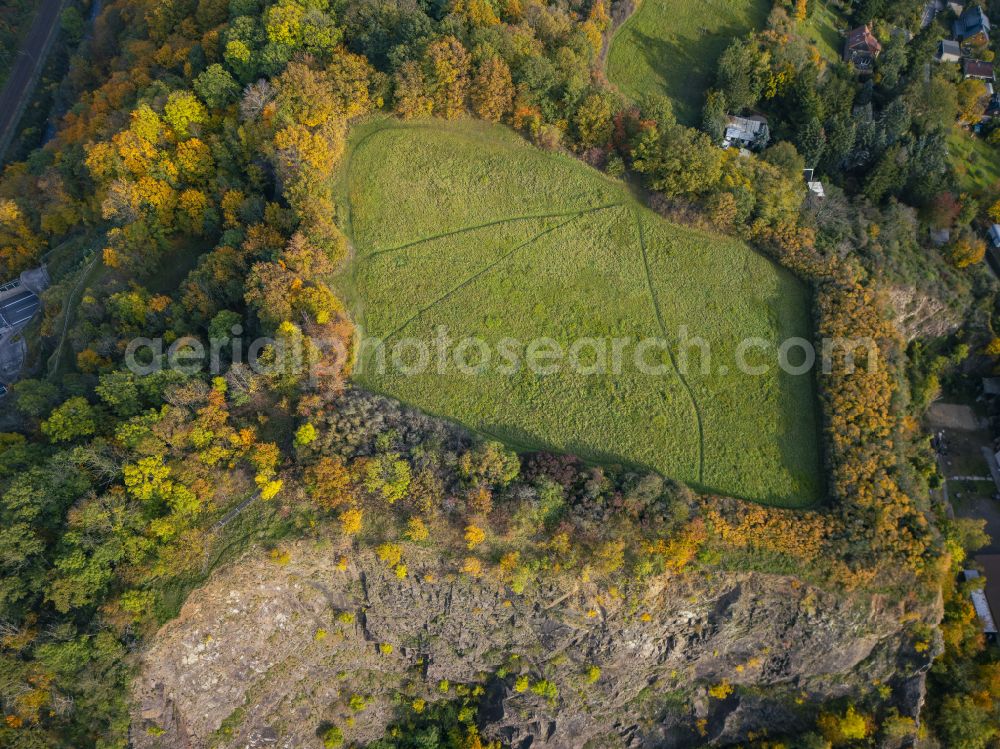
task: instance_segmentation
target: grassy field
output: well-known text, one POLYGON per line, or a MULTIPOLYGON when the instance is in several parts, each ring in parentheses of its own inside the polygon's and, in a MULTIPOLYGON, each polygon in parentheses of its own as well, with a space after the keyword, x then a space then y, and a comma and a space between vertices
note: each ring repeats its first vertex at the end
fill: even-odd
POLYGON ((634 101, 649 93, 660 93, 673 100, 678 121, 691 126, 699 124, 706 90, 712 85, 717 60, 731 40, 761 26, 766 19, 771 3, 767 0, 641 0, 641 6, 615 34, 608 53, 607 70, 609 80, 634 101))
POLYGON ((844 45, 844 39, 839 31, 849 25, 847 19, 830 3, 825 0, 815 0, 815 6, 808 19, 798 24, 798 30, 801 35, 815 44, 823 58, 830 62, 834 62, 841 59, 844 45))
POLYGON ((956 171, 961 189, 976 195, 986 195, 993 192, 1000 180, 1000 151, 961 128, 955 126, 947 141, 952 164, 956 171))
MULTIPOLYGON (((750 376, 733 368, 737 343, 752 336, 775 342, 789 336, 809 337, 808 292, 796 279, 738 241, 671 225, 640 205, 622 185, 568 157, 540 152, 506 129, 473 122, 405 124, 383 118, 355 129, 340 190, 350 214, 339 217, 352 239, 356 255, 335 281, 367 335, 385 343, 364 348, 356 378, 364 385, 522 448, 572 452, 592 461, 646 466, 705 490, 787 506, 810 505, 822 495, 816 402, 812 377, 784 375, 774 365, 766 375, 750 376), (646 361, 661 368, 655 375, 638 371, 632 347, 624 348, 617 367, 608 342, 605 373, 507 371, 495 354, 487 371, 473 377, 451 365, 439 370, 433 353, 429 372, 407 376, 392 360, 410 367, 419 358, 412 343, 401 349, 402 339, 424 341, 434 353, 441 325, 451 340, 476 336, 497 352, 503 338, 517 340, 507 348, 524 361, 528 342, 543 337, 554 339, 567 353, 579 339, 666 339, 671 346, 647 353, 646 361), (681 326, 711 344, 711 362, 705 362, 694 346, 680 347, 681 326)), ((595 345, 581 344, 579 359, 584 366, 596 363, 595 345)), ((474 348, 469 363, 481 361, 474 348)))

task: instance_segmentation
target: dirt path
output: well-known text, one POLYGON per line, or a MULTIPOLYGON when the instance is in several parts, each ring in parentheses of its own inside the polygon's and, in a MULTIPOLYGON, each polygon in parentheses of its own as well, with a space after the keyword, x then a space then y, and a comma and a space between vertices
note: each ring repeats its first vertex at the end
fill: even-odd
POLYGON ((61 362, 63 349, 66 339, 70 322, 75 305, 76 296, 83 286, 97 269, 102 257, 101 253, 95 253, 93 259, 89 265, 85 267, 65 302, 63 312, 63 323, 58 344, 48 361, 48 379, 53 380, 58 371, 61 362))
POLYGON ((525 221, 538 220, 553 218, 576 217, 591 209, 574 209, 556 213, 540 213, 502 218, 481 224, 459 228, 417 239, 398 246, 369 252, 363 255, 359 255, 359 260, 366 260, 387 254, 401 251, 436 240, 497 226, 525 221))
POLYGON ((214 531, 220 530, 225 527, 233 520, 237 517, 248 507, 261 497, 260 491, 257 491, 238 505, 238 506, 232 509, 222 518, 213 525, 211 530, 214 531))
POLYGON ((0 158, 1 160, 15 134, 18 124, 44 66, 49 51, 57 35, 64 0, 41 0, 30 28, 24 39, 5 86, 0 95, 0 158))
POLYGON ((517 253, 546 236, 560 229, 575 220, 589 214, 621 206, 620 202, 589 209, 573 212, 568 219, 533 236, 504 254, 427 305, 421 308, 401 325, 389 333, 380 341, 379 346, 384 347, 388 341, 398 334, 432 308, 449 298, 481 277, 489 273, 517 253))
POLYGON ((601 49, 598 56, 597 66, 604 76, 608 85, 617 90, 610 80, 607 75, 607 58, 615 36, 618 32, 639 8, 641 3, 637 0, 623 0, 612 5, 611 19, 604 35, 601 49))
MULTIPOLYGON (((698 460, 697 473, 699 485, 704 483, 705 464, 704 427, 700 406, 693 389, 686 377, 679 367, 673 350, 668 347, 667 351, 672 367, 687 393, 695 415, 698 433, 698 460)), ((638 212, 634 211, 647 285, 659 328, 664 341, 669 341, 669 333, 663 317, 655 287, 648 254, 642 220, 638 212)))

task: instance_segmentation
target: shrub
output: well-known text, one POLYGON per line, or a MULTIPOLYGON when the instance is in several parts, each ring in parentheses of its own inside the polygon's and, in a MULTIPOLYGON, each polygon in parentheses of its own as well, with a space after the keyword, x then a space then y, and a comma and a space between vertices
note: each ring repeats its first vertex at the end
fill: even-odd
POLYGON ((323 734, 323 745, 325 749, 337 749, 343 745, 344 741, 342 730, 338 726, 333 726, 325 731, 323 734))
POLYGON ((475 525, 468 525, 465 530, 464 538, 468 549, 471 550, 480 544, 485 540, 486 535, 482 528, 475 525))
POLYGON ((363 516, 362 511, 357 508, 350 508, 339 515, 339 520, 341 525, 341 529, 344 534, 350 536, 356 535, 362 530, 363 516))
POLYGON ((294 441, 297 446, 305 446, 310 444, 316 440, 318 435, 316 428, 310 423, 304 423, 296 432, 294 441))
POLYGON ((728 697, 733 692, 733 688, 727 679, 722 681, 722 682, 709 688, 708 692, 710 696, 716 699, 722 700, 728 697))
POLYGON ((854 741, 862 740, 868 737, 871 731, 871 718, 861 713, 860 714, 852 704, 842 716, 830 713, 822 713, 817 721, 817 726, 824 737, 834 746, 842 746, 854 741))
POLYGON ((406 537, 410 540, 416 542, 421 542, 427 540, 429 536, 429 531, 427 526, 421 518, 417 517, 412 517, 408 522, 406 537))
POLYGON ((554 703, 558 695, 558 687, 553 683, 544 679, 537 682, 531 686, 531 691, 536 694, 545 698, 551 703, 554 703))
POLYGON ((377 547, 376 551, 378 558, 389 567, 393 568, 401 562, 402 556, 402 549, 398 544, 390 543, 384 543, 377 547))
POLYGON ((363 695, 353 694, 350 699, 349 704, 350 708, 355 712, 362 712, 368 707, 368 700, 363 695))
POLYGON ((464 561, 462 567, 462 572, 473 577, 480 577, 483 573, 481 561, 475 557, 467 557, 464 561))

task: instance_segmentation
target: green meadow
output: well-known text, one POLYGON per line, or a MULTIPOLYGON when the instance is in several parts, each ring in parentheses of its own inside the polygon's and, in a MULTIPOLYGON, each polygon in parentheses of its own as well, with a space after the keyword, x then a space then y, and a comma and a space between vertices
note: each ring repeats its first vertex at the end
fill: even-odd
MULTIPOLYGON (((508 129, 472 121, 407 123, 378 118, 354 129, 341 177, 341 221, 352 241, 353 256, 335 280, 366 336, 355 375, 359 383, 524 450, 545 449, 573 453, 593 462, 633 465, 656 470, 701 490, 786 506, 807 506, 822 495, 817 402, 812 375, 788 375, 777 368, 777 343, 791 336, 810 338, 809 292, 797 279, 739 241, 670 224, 641 205, 623 185, 569 157, 537 150, 508 129), (493 352, 488 365, 473 375, 435 355, 440 348, 454 355, 455 344, 470 336, 493 352), (749 363, 770 365, 766 374, 746 374, 734 366, 738 344, 752 337, 771 343, 771 351, 746 356, 749 363), (565 354, 554 369, 524 367, 531 343, 547 339, 544 349, 565 354), (623 350, 616 366, 613 340, 660 339, 670 345, 643 351, 644 373, 635 363, 635 346, 623 350), (420 370, 420 353, 417 342, 423 342, 432 362, 420 370), (693 339, 703 339, 712 352, 707 358, 693 339), (579 367, 567 366, 571 350, 579 367)), ((478 343, 465 349, 463 359, 471 368, 485 361, 478 343)))
POLYGON ((705 92, 712 86, 717 61, 732 39, 762 26, 772 5, 766 0, 642 0, 639 8, 616 32, 608 52, 607 69, 608 79, 627 96, 637 101, 647 94, 660 94, 672 99, 677 120, 692 127, 700 122, 705 92))
POLYGON ((982 139, 955 125, 948 137, 948 147, 952 165, 955 170, 959 185, 966 191, 978 196, 988 197, 1000 183, 1000 155, 995 147, 991 146, 982 139))
POLYGON ((844 41, 840 31, 849 27, 849 21, 837 7, 829 0, 814 0, 812 9, 807 20, 798 23, 798 31, 806 38, 813 42, 824 59, 830 62, 835 62, 841 59, 844 45, 844 41))

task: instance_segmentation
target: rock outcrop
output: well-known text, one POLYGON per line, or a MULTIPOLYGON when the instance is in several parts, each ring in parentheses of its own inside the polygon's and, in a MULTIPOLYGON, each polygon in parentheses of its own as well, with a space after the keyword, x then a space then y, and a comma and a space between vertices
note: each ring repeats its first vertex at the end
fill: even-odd
POLYGON ((894 314, 894 324, 907 343, 919 337, 936 337, 950 334, 960 327, 962 320, 961 315, 946 305, 939 299, 924 293, 914 287, 896 286, 889 289, 889 298, 894 314))
POLYGON ((799 730, 811 725, 818 704, 832 698, 857 696, 889 687, 902 714, 917 714, 930 652, 917 653, 906 625, 922 616, 878 597, 847 599, 781 576, 747 573, 697 572, 652 586, 643 596, 600 593, 583 584, 562 580, 518 595, 498 583, 451 574, 430 551, 407 547, 408 575, 402 580, 369 552, 352 553, 329 542, 302 541, 288 547, 290 558, 251 554, 217 573, 152 640, 134 686, 133 746, 140 747, 321 747, 321 727, 338 724, 348 742, 364 743, 380 737, 403 703, 448 699, 458 685, 484 685, 480 716, 486 734, 514 747, 680 747, 730 744, 755 733, 799 730), (514 689, 517 675, 556 685, 558 696, 514 689))

